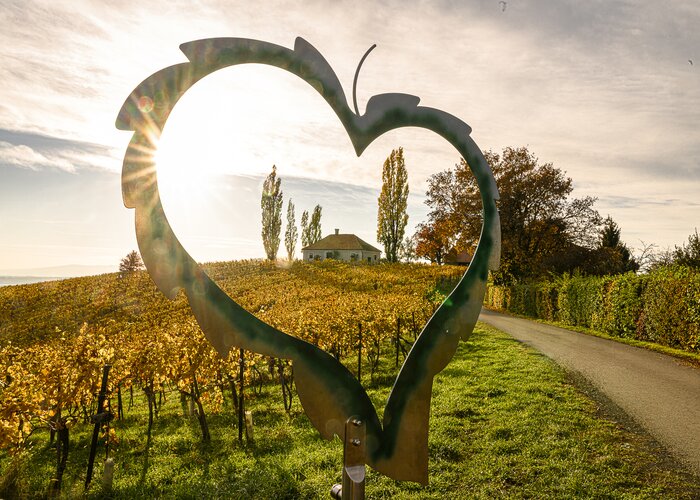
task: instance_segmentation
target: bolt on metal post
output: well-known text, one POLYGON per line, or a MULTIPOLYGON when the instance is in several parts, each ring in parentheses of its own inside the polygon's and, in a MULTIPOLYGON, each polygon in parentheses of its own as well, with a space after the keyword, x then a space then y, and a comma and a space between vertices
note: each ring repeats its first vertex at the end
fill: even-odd
POLYGON ((366 475, 365 460, 365 447, 366 427, 364 422, 354 416, 347 420, 345 425, 343 471, 342 484, 337 484, 332 487, 331 492, 331 496, 338 500, 364 500, 365 496, 365 479, 366 475))

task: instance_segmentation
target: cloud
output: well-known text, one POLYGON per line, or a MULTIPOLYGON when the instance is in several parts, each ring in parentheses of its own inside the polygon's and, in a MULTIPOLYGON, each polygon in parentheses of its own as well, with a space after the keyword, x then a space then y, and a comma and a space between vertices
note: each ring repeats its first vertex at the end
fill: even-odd
POLYGON ((57 169, 73 173, 81 169, 102 169, 114 171, 122 167, 115 151, 111 148, 101 145, 44 136, 39 134, 17 132, 0 129, 0 165, 38 170, 45 169, 57 169))
POLYGON ((45 168, 56 168, 70 172, 74 172, 75 168, 71 163, 64 159, 55 157, 49 158, 24 145, 15 145, 5 142, 0 142, 0 157, 4 163, 13 166, 24 168, 36 169, 45 168))
MULTIPOLYGON (((4 2, 0 14, 0 82, 0 163, 25 169, 120 169, 122 153, 132 135, 114 130, 114 117, 128 94, 140 81, 160 68, 186 60, 177 47, 184 41, 217 36, 249 37, 292 47, 297 34, 315 45, 335 70, 351 101, 353 76, 361 56, 373 42, 379 45, 363 66, 358 83, 358 106, 363 111, 370 96, 386 92, 403 92, 421 96, 421 104, 451 112, 474 128, 473 137, 484 150, 526 145, 545 162, 552 162, 574 179, 577 195, 600 196, 599 208, 624 217, 624 228, 648 241, 679 242, 661 227, 671 213, 677 226, 695 227, 700 212, 694 204, 700 185, 700 64, 689 65, 687 59, 700 60, 700 3, 683 0, 622 0, 614 2, 511 0, 503 13, 496 0, 384 1, 297 1, 235 2, 202 0, 195 8, 161 0, 146 3, 133 0, 115 3, 75 0, 4 2), (630 198, 627 202, 611 197, 621 193, 630 198)), ((409 131, 381 138, 359 160, 354 158, 335 116, 324 109, 301 123, 298 118, 316 96, 301 101, 284 80, 263 78, 259 93, 243 96, 282 103, 263 117, 281 125, 254 124, 275 147, 261 150, 249 172, 261 173, 275 161, 292 188, 292 176, 312 177, 330 184, 312 186, 308 201, 336 189, 344 204, 357 204, 370 237, 376 217, 367 207, 376 202, 382 162, 391 148, 403 144, 416 207, 427 176, 455 164, 456 153, 428 133, 409 131), (340 188, 335 180, 355 184, 356 191, 340 188), (288 108, 294 116, 282 116, 288 108)), ((215 101, 205 110, 220 117, 226 110, 215 101)), ((243 188, 257 193, 258 185, 243 188)))

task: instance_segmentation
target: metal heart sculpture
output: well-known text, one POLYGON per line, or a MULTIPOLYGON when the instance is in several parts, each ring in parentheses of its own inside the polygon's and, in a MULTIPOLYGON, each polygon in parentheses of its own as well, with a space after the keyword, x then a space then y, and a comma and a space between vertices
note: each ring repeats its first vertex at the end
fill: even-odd
POLYGON ((124 157, 122 176, 123 199, 127 208, 135 208, 137 240, 146 268, 160 290, 171 299, 183 288, 195 316, 206 337, 223 357, 234 347, 274 357, 292 360, 299 397, 307 416, 323 437, 343 436, 345 423, 352 417, 362 419, 366 426, 365 463, 393 479, 414 481, 426 484, 428 479, 428 427, 433 377, 449 363, 457 348, 458 342, 471 334, 481 309, 489 270, 497 268, 500 256, 500 224, 496 203, 498 192, 492 172, 478 147, 470 137, 471 128, 459 119, 441 110, 420 106, 418 96, 394 93, 377 95, 368 100, 365 115, 351 110, 337 76, 321 54, 305 40, 297 38, 293 50, 267 42, 238 38, 214 38, 185 43, 180 47, 189 61, 162 69, 144 80, 129 96, 120 110, 116 123, 118 129, 135 131, 124 157), (426 324, 406 358, 387 401, 382 422, 364 389, 350 371, 332 356, 316 346, 277 330, 245 310, 212 281, 181 245, 168 222, 160 198, 153 155, 167 118, 180 97, 197 81, 219 69, 245 63, 273 65, 298 76, 314 87, 334 110, 347 132, 358 156, 381 134, 402 127, 421 127, 431 130, 449 142, 468 163, 481 191, 484 221, 478 246, 470 266, 456 287, 426 324))

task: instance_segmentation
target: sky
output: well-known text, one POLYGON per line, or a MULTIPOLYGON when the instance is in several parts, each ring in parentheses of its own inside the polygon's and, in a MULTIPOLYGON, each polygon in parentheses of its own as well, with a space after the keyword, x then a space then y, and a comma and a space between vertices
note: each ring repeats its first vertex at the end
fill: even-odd
MULTIPOLYGON (((316 47, 335 70, 349 97, 358 61, 373 43, 378 45, 363 64, 356 89, 361 114, 370 96, 395 91, 420 96, 421 104, 449 112, 472 126, 472 137, 483 151, 525 146, 543 163, 551 162, 574 180, 574 197, 594 196, 599 213, 612 216, 622 229, 622 239, 633 249, 652 243, 662 248, 683 244, 700 222, 700 2, 693 0, 576 1, 568 0, 360 1, 115 1, 0 1, 0 275, 57 266, 101 266, 115 269, 120 259, 136 246, 132 211, 122 205, 120 171, 131 133, 117 130, 114 123, 120 107, 133 88, 155 71, 186 60, 178 45, 191 40, 227 36, 257 39, 292 48, 298 35, 316 47)), ((402 129, 381 137, 358 159, 337 118, 316 91, 296 77, 277 68, 243 65, 216 72, 195 85, 176 105, 163 132, 158 151, 158 181, 166 213, 178 237, 196 261, 212 261, 263 257, 259 202, 263 179, 276 164, 286 202, 293 199, 297 218, 316 204, 323 206, 322 233, 353 233, 381 248, 376 241, 376 204, 381 186, 381 165, 393 148, 404 147, 410 188, 408 232, 427 217, 424 195, 429 175, 452 167, 460 157, 444 140, 424 130, 402 129)))

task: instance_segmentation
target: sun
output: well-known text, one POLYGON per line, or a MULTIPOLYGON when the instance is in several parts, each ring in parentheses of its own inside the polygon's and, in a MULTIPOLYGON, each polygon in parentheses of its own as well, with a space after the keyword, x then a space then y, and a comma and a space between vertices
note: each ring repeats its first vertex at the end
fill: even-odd
MULTIPOLYGON (((380 175, 386 151, 372 149, 362 158, 356 156, 346 133, 334 112, 317 92, 298 77, 264 65, 251 65, 228 69, 199 81, 174 106, 160 135, 154 156, 159 194, 168 220, 180 240, 198 261, 229 260, 234 257, 246 258, 260 255, 260 194, 263 181, 275 164, 283 183, 285 200, 295 200, 300 218, 302 210, 312 209, 325 194, 328 184, 317 184, 318 181, 338 180, 361 184, 369 177, 374 183, 380 175)), ((343 209, 335 215, 343 220, 348 208, 343 204, 343 209)), ((391 151, 393 142, 384 149, 391 151)))
POLYGON ((183 195, 191 196, 201 194, 216 173, 221 171, 227 159, 219 141, 227 124, 219 115, 211 113, 205 115, 198 110, 197 104, 185 101, 176 106, 161 135, 155 155, 159 190, 166 199, 173 195, 180 199, 183 195))

